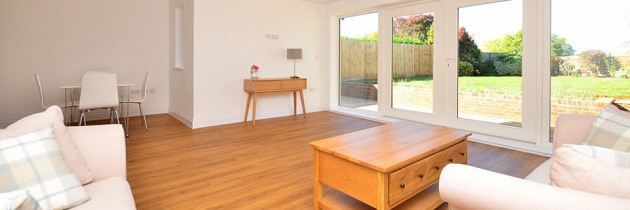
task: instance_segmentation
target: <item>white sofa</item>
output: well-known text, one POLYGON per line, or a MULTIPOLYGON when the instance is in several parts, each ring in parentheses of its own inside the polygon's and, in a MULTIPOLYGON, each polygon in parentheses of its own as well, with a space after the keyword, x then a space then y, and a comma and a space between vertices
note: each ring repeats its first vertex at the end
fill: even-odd
MULTIPOLYGON (((44 112, 35 114, 28 116, 4 129, 0 129, 0 137, 13 135, 8 133, 19 133, 25 131, 29 131, 45 125, 49 126, 53 124, 55 131, 55 135, 58 135, 58 131, 63 134, 62 138, 66 139, 68 137, 73 142, 72 147, 65 147, 62 145, 69 145, 60 143, 60 147, 67 163, 73 161, 66 158, 75 155, 79 155, 80 159, 85 161, 83 167, 87 166, 86 172, 92 181, 83 186, 90 199, 86 202, 71 209, 76 210, 114 209, 119 210, 136 210, 135 203, 130 186, 126 179, 126 147, 124 131, 121 125, 104 125, 69 127, 63 126, 63 116, 60 107, 53 106, 49 108, 44 112)), ((60 141, 59 135, 56 139, 60 141)), ((73 171, 78 176, 80 175, 73 171)))
MULTIPOLYGON (((549 159, 538 167, 524 179, 517 178, 461 164, 450 164, 443 169, 440 177, 439 188, 442 199, 448 203, 450 209, 572 209, 630 209, 630 200, 551 186, 549 175, 552 160, 549 159)), ((591 115, 561 114, 557 120, 554 135, 554 150, 563 144, 582 144, 591 126, 597 116, 591 115)))
POLYGON ((74 139, 77 147, 83 155, 87 165, 94 177, 92 182, 84 186, 90 198, 87 202, 71 209, 76 210, 112 209, 121 210, 136 210, 135 203, 130 186, 126 179, 126 151, 124 131, 121 125, 97 125, 95 126, 67 127, 67 131, 74 139))

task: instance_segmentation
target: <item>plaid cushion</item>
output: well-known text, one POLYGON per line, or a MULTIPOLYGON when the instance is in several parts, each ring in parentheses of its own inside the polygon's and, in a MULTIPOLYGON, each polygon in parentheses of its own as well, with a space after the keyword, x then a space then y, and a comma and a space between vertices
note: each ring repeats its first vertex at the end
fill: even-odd
POLYGON ((0 192, 6 192, 20 190, 26 190, 38 201, 39 205, 42 209, 58 209, 69 208, 80 204, 88 200, 89 198, 78 179, 75 175, 71 173, 65 163, 61 152, 52 132, 52 127, 47 128, 11 138, 0 140, 0 192))
POLYGON ((5 210, 13 209, 18 210, 39 210, 41 209, 38 204, 37 200, 30 195, 27 191, 16 191, 5 193, 0 193, 0 209, 5 210))
POLYGON ((630 153, 623 152, 596 146, 580 145, 566 144, 562 147, 567 147, 575 151, 592 158, 603 164, 611 166, 616 166, 618 167, 630 169, 630 153))
POLYGON ((600 113, 591 127, 587 136, 584 144, 589 145, 603 147, 613 149, 619 151, 630 152, 630 113, 624 112, 611 105, 607 105, 600 113))

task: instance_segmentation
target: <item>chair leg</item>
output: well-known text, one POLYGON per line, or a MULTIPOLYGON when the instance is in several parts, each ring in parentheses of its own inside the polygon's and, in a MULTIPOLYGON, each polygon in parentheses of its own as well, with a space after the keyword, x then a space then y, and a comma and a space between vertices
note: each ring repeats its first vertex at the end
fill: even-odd
POLYGON ((79 118, 78 126, 81 126, 83 121, 84 123, 85 121, 85 112, 83 111, 81 111, 80 120, 79 118))
POLYGON ((114 109, 115 116, 117 121, 117 124, 121 124, 120 121, 119 115, 116 109, 114 109))
POLYGON ((113 121, 114 109, 109 109, 110 114, 109 118, 110 120, 110 122, 108 123, 113 124, 113 121))
POLYGON ((143 119, 143 123, 145 127, 145 130, 148 130, 148 126, 145 115, 143 113, 142 104, 140 103, 138 103, 139 107, 140 113, 143 119))

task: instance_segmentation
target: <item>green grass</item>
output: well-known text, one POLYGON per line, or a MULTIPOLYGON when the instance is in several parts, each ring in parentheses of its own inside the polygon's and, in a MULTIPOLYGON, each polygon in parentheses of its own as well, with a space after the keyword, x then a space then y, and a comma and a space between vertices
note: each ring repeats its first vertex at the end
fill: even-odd
MULTIPOLYGON (((630 79, 606 78, 576 77, 552 77, 551 82, 552 97, 556 98, 581 99, 596 99, 602 97, 609 97, 619 99, 630 99, 630 79)), ((521 95, 522 91, 522 82, 521 77, 459 77, 459 87, 460 91, 473 92, 480 92, 504 94, 514 94, 521 95)), ((412 77, 410 78, 400 78, 394 79, 394 86, 409 86, 423 88, 430 88, 433 86, 432 77, 412 77)), ((377 80, 363 80, 362 83, 374 84, 377 80)))

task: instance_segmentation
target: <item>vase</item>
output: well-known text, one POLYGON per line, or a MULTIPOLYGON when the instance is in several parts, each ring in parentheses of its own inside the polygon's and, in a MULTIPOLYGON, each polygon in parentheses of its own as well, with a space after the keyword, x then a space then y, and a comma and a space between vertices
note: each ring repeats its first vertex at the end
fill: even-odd
POLYGON ((253 71, 249 72, 251 73, 251 79, 255 79, 254 80, 259 78, 259 74, 258 71, 253 71))

